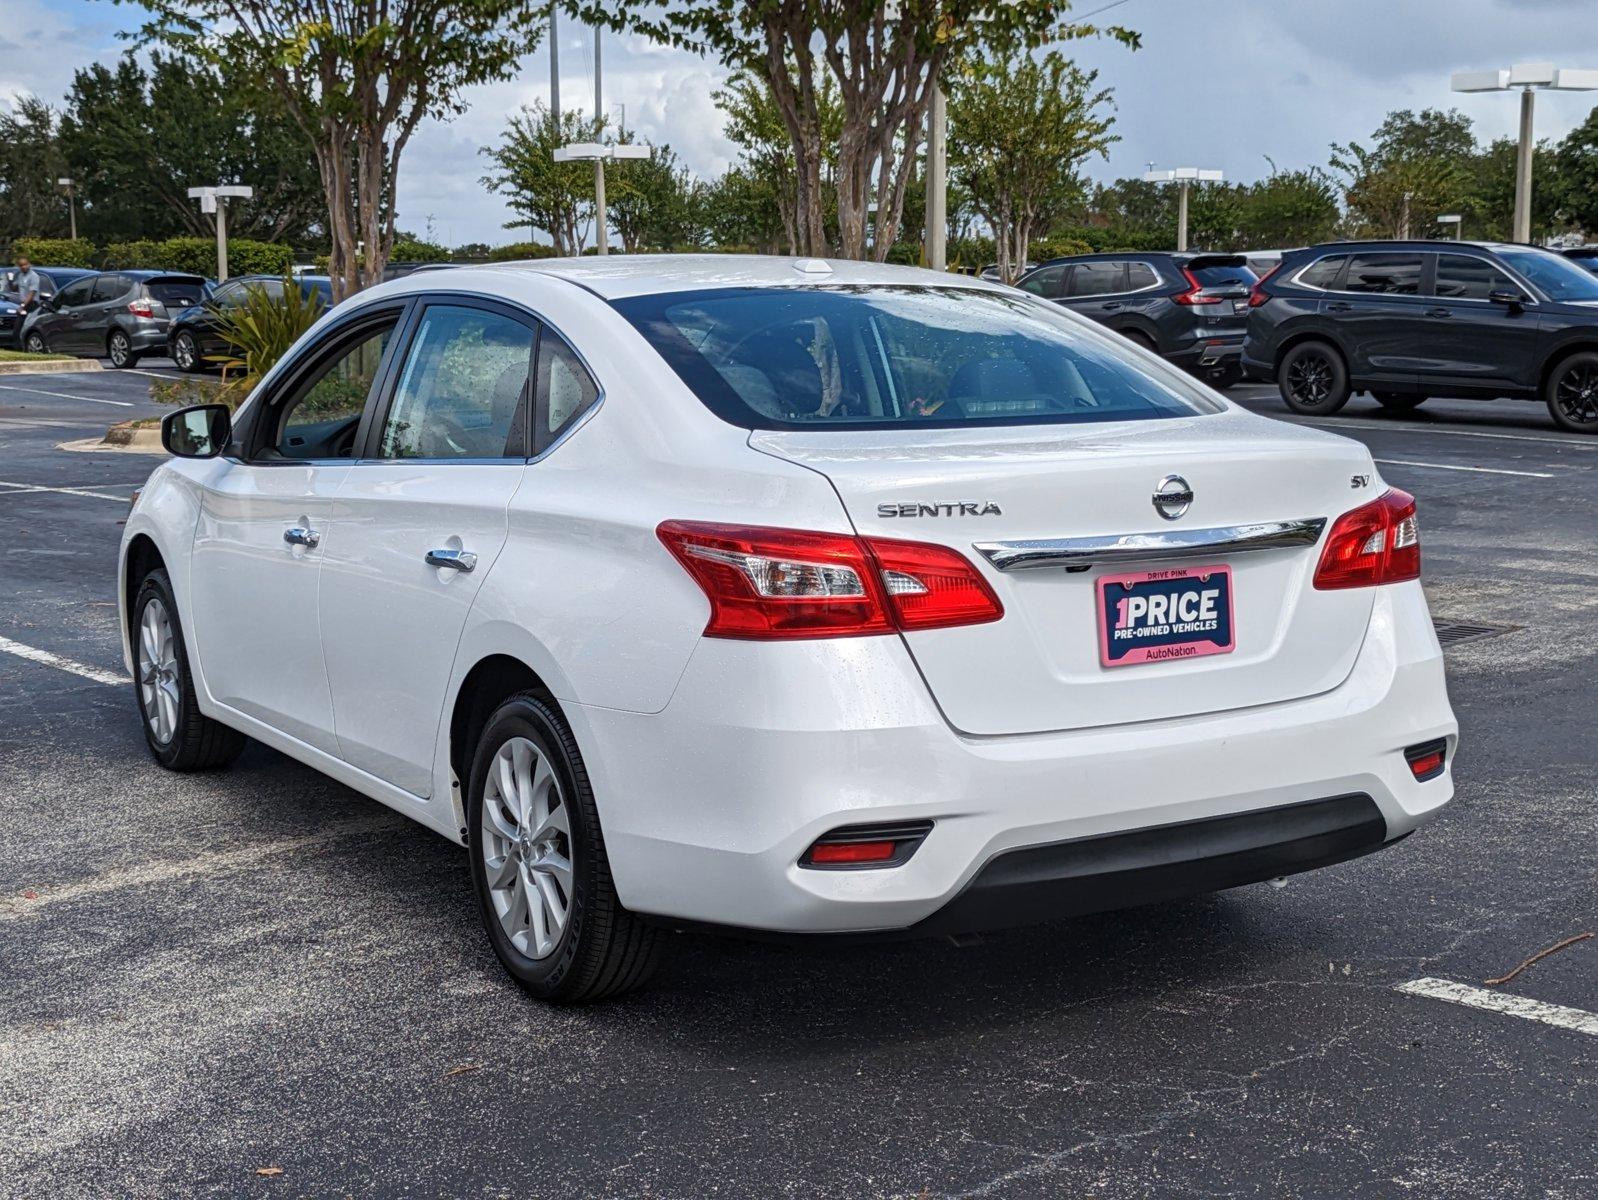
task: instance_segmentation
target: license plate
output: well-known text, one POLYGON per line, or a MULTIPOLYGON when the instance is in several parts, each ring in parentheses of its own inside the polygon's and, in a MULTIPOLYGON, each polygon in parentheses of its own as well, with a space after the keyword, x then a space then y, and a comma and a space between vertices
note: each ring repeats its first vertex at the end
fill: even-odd
POLYGON ((1247 299, 1233 300, 1233 310, 1234 314, 1243 315, 1248 313, 1249 309, 1249 302, 1247 299))
POLYGON ((1230 568, 1222 564, 1127 573, 1101 577, 1097 581, 1099 637, 1101 665, 1111 667, 1194 658, 1231 652, 1235 647, 1230 568))

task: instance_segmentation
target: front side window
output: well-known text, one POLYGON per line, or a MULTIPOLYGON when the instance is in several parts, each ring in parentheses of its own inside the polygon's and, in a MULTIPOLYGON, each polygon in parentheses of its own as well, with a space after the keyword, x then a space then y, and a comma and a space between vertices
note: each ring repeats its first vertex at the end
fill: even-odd
POLYGON ((1528 280, 1549 299, 1555 301, 1598 300, 1598 278, 1565 257, 1541 250, 1517 250, 1499 250, 1500 257, 1528 280))
POLYGON ((1131 362, 1109 335, 1083 329, 1067 314, 1025 295, 940 287, 840 286, 828 287, 733 288, 628 298, 614 303, 711 411, 737 426, 768 429, 887 428, 1115 421, 1183 417, 1220 410, 1208 400, 1131 362))
POLYGON ((1341 290, 1355 293, 1389 295, 1418 295, 1422 264, 1422 256, 1418 254, 1379 253, 1353 255, 1341 290))
POLYGON ((94 283, 93 277, 73 282, 59 292, 57 298, 57 307, 63 309, 67 309, 83 305, 88 302, 94 283))
POLYGON ((1078 264, 1069 284, 1069 295, 1074 298, 1110 294, 1125 291, 1125 264, 1120 262, 1092 262, 1078 264))
POLYGON ((1488 260, 1460 254, 1441 254, 1438 259, 1434 294, 1440 298, 1487 300, 1493 291, 1506 289, 1519 290, 1505 274, 1499 270, 1488 260))
POLYGON ((423 313, 383 424, 378 455, 383 458, 470 459, 524 456, 525 398, 535 343, 534 330, 524 323, 494 312, 461 306, 429 305, 423 313))
POLYGON ((1062 264, 1039 268, 1018 283, 1018 287, 1032 294, 1047 298, 1054 298, 1060 295, 1061 287, 1068 265, 1062 264))
POLYGON ((300 459, 352 458, 360 419, 379 374, 384 355, 397 323, 397 315, 375 327, 369 327, 345 343, 297 385, 287 401, 276 409, 274 431, 262 457, 300 459))

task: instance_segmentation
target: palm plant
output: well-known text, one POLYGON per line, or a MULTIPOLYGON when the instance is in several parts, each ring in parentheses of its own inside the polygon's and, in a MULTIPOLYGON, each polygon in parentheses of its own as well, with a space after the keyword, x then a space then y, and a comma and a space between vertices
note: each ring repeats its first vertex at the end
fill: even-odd
POLYGON ((245 288, 238 303, 214 309, 218 320, 217 332, 232 353, 211 356, 222 368, 225 380, 235 370, 239 375, 230 381, 228 388, 239 399, 243 398, 325 311, 325 306, 318 291, 302 289, 297 281, 285 277, 280 295, 275 288, 253 286, 245 288))

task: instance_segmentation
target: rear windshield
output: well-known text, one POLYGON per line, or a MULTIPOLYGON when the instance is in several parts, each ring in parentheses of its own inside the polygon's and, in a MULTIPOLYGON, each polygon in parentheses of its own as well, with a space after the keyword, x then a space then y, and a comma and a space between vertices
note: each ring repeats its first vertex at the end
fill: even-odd
POLYGON ((1196 260, 1188 265, 1188 269, 1203 288, 1238 286, 1250 287, 1259 279, 1256 274, 1243 260, 1233 264, 1216 262, 1212 260, 1196 260))
POLYGON ((146 285, 151 298, 169 307, 185 307, 198 304, 204 296, 204 282, 199 279, 170 279, 154 278, 147 281, 146 285))
POLYGON ((614 303, 688 386, 718 416, 740 426, 765 429, 944 427, 976 425, 1057 424, 1172 418, 1219 411, 1203 399, 1144 371, 1107 335, 1085 328, 1047 303, 1023 295, 930 287, 842 286, 826 288, 738 288, 637 297, 614 303))

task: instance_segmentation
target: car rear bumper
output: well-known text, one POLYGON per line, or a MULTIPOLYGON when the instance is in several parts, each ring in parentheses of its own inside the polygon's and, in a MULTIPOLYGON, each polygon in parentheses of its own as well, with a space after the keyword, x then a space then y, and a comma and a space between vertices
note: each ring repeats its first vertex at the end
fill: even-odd
POLYGON ((167 322, 144 322, 125 328, 133 349, 138 352, 158 351, 164 354, 167 349, 167 322))
POLYGON ((992 927, 1228 887, 1335 862, 1391 844, 1433 816, 1452 796, 1451 768, 1457 728, 1446 697, 1441 656, 1418 583, 1380 587, 1365 642, 1350 677, 1328 693, 1280 704, 1186 718, 1052 734, 975 738, 958 735, 943 720, 898 638, 780 644, 703 640, 664 711, 645 715, 566 703, 598 797, 612 869, 623 902, 635 911, 690 922, 794 933, 943 932, 992 927), (843 825, 931 820, 932 830, 903 865, 881 869, 815 870, 797 864, 817 836, 843 825), (1437 778, 1417 783, 1403 756, 1404 748, 1439 737, 1448 742, 1448 766, 1437 778))
POLYGON ((1192 343, 1166 355, 1169 361, 1190 370, 1208 370, 1237 364, 1241 354, 1244 335, 1240 332, 1197 335, 1192 343))

